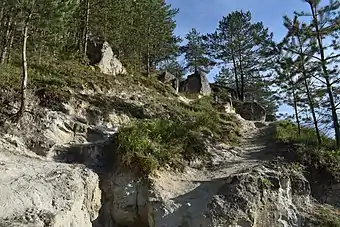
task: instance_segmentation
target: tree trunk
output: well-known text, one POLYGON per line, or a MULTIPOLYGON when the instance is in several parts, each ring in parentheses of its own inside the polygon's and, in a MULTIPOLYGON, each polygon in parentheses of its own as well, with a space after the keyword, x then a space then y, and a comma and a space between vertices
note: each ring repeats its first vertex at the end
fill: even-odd
POLYGON ((12 30, 10 35, 11 39, 10 37, 10 42, 9 46, 8 51, 7 63, 10 63, 12 50, 13 46, 14 39, 15 35, 15 31, 16 23, 14 22, 12 30))
POLYGON ((318 123, 315 111, 314 102, 312 97, 311 96, 311 95, 307 79, 306 71, 304 67, 305 66, 302 66, 303 74, 304 84, 306 89, 308 102, 309 104, 312 115, 315 128, 316 135, 317 137, 318 145, 321 145, 322 143, 320 132, 318 127, 318 123))
POLYGON ((147 49, 147 63, 146 61, 147 75, 149 78, 150 74, 150 28, 151 28, 149 23, 148 28, 148 34, 147 49))
POLYGON ((240 100, 243 101, 244 101, 245 91, 244 92, 245 88, 245 82, 244 78, 243 65, 242 59, 241 48, 239 47, 239 63, 240 71, 241 81, 241 85, 240 96, 241 94, 240 100))
POLYGON ((85 2, 86 6, 85 11, 85 24, 84 35, 84 39, 83 44, 84 42, 83 51, 83 56, 85 60, 87 56, 88 43, 89 33, 89 25, 90 9, 90 0, 86 0, 85 2))
POLYGON ((235 58, 232 52, 232 57, 234 72, 236 87, 237 95, 239 100, 241 100, 241 96, 238 77, 237 71, 237 67, 235 58))
POLYGON ((194 74, 197 74, 198 72, 198 66, 197 63, 198 65, 197 60, 197 56, 194 56, 194 74))
POLYGON ((3 2, 0 10, 0 29, 3 25, 3 23, 5 16, 5 2, 3 2))
POLYGON ((240 90, 241 97, 241 101, 244 101, 245 97, 245 82, 243 69, 242 64, 242 58, 240 55, 240 65, 239 63, 240 67, 241 81, 241 92, 240 90))
POLYGON ((326 81, 327 92, 328 94, 332 112, 332 117, 335 135, 336 141, 336 145, 339 150, 340 146, 340 129, 339 122, 336 110, 336 106, 332 89, 332 85, 330 81, 330 78, 329 73, 327 67, 327 62, 325 57, 324 48, 322 43, 322 39, 318 23, 319 23, 316 13, 316 6, 313 6, 313 2, 309 2, 310 7, 312 12, 313 19, 316 33, 318 45, 320 53, 322 70, 326 81))
POLYGON ((16 116, 17 117, 17 121, 19 121, 21 117, 22 117, 26 107, 27 91, 28 74, 27 65, 27 54, 26 56, 27 51, 27 47, 28 31, 29 24, 32 13, 30 11, 29 14, 26 19, 23 33, 23 37, 22 56, 22 70, 23 76, 22 74, 21 93, 21 103, 20 108, 16 116))
POLYGON ((305 59, 303 55, 302 56, 303 50, 303 45, 300 37, 298 34, 299 49, 300 47, 301 56, 300 54, 301 60, 301 67, 304 83, 306 89, 307 97, 310 108, 312 115, 315 128, 316 135, 317 137, 318 145, 322 145, 322 141, 319 128, 317 119, 315 111, 315 107, 313 99, 311 95, 307 79, 307 73, 305 67, 305 59))
MULTIPOLYGON (((297 95, 295 89, 293 86, 292 93, 293 91, 293 98, 294 108, 295 116, 298 128, 298 134, 301 135, 301 128, 299 116, 298 111, 297 99, 297 95)), ((294 87, 294 85, 294 83, 291 79, 291 84, 293 84, 294 87)))
POLYGON ((8 44, 10 41, 10 36, 12 25, 12 18, 9 16, 7 19, 6 26, 6 30, 5 35, 3 39, 2 49, 0 59, 0 63, 1 65, 5 63, 8 50, 8 44))

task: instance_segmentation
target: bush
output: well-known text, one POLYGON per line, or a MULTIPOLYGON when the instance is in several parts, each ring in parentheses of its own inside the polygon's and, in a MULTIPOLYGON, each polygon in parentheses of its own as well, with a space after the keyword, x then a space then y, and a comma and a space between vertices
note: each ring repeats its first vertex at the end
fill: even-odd
MULTIPOLYGON (((277 123, 275 137, 276 135, 276 140, 285 143, 296 143, 303 144, 309 146, 316 146, 319 144, 318 143, 315 131, 313 128, 305 127, 303 127, 302 126, 300 136, 298 132, 298 127, 294 123, 287 121, 281 121, 277 123)), ((331 149, 335 149, 335 143, 334 139, 330 138, 323 134, 321 134, 322 144, 321 146, 324 148, 331 149)))
POLYGON ((334 149, 334 140, 322 134, 322 138, 323 144, 320 146, 318 146, 316 135, 313 129, 309 128, 301 128, 301 135, 298 134, 298 129, 296 125, 290 122, 286 121, 282 121, 277 123, 275 137, 277 142, 287 144, 293 145, 293 150, 296 154, 296 161, 313 168, 319 171, 321 171, 332 177, 332 178, 340 180, 340 151, 334 149))
POLYGON ((152 119, 133 123, 131 126, 123 128, 119 131, 115 142, 119 153, 120 160, 125 167, 134 169, 142 176, 147 176, 157 169, 168 166, 177 170, 182 170, 185 165, 185 161, 189 162, 197 158, 203 160, 207 157, 206 148, 201 133, 193 130, 192 126, 184 123, 161 119, 152 119))
POLYGON ((324 205, 326 206, 318 206, 316 210, 315 218, 317 219, 317 223, 315 223, 319 226, 330 227, 340 227, 340 214, 339 216, 340 211, 340 210, 339 210, 328 205, 324 205))

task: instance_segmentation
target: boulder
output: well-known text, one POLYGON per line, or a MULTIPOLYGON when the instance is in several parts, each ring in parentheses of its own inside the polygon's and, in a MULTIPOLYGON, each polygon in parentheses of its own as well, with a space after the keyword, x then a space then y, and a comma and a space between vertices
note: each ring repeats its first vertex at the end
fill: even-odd
POLYGON ((309 222, 308 217, 304 212, 314 209, 310 198, 311 190, 309 183, 301 173, 289 170, 282 167, 275 167, 276 163, 264 166, 262 165, 245 169, 241 172, 231 174, 225 177, 202 181, 196 180, 198 172, 187 173, 184 178, 182 175, 177 181, 169 180, 170 176, 160 176, 159 180, 155 181, 154 186, 150 193, 149 206, 151 212, 149 226, 167 226, 172 227, 181 226, 194 227, 198 226, 203 227, 219 227, 223 226, 228 227, 269 227, 284 226, 288 227, 309 226, 304 224, 309 222), (194 179, 189 185, 184 182, 189 179, 194 179))
POLYGON ((0 139, 0 202, 0 226, 31 226, 40 227, 49 226, 53 227, 72 226, 92 227, 92 223, 98 216, 101 205, 101 192, 99 188, 99 177, 91 170, 85 167, 53 162, 44 160, 26 150, 24 146, 18 142, 14 145, 4 139, 0 139), (24 151, 25 155, 18 155, 24 151))
POLYGON ((262 107, 259 103, 255 102, 245 101, 247 102, 235 102, 235 105, 236 113, 240 114, 245 120, 254 121, 265 121, 266 119, 266 111, 263 106, 262 107))
POLYGON ((219 102, 224 102, 224 101, 226 98, 229 103, 229 99, 230 99, 234 100, 238 98, 237 92, 235 89, 228 87, 222 86, 218 84, 214 83, 210 83, 210 86, 213 94, 218 97, 219 102))
POLYGON ((198 72, 188 76, 186 80, 182 82, 180 86, 180 90, 181 92, 192 93, 198 93, 205 96, 209 96, 211 94, 211 90, 206 74, 202 72, 198 72))
POLYGON ((158 80, 165 84, 166 84, 172 87, 178 92, 178 87, 180 87, 176 85, 178 85, 178 79, 172 74, 168 72, 164 72, 162 73, 158 76, 158 80))
POLYGON ((253 170, 238 174, 233 175, 226 179, 226 182, 214 196, 208 205, 208 212, 206 212, 206 219, 208 223, 206 226, 285 226, 289 227, 308 226, 309 218, 301 209, 307 211, 312 209, 312 205, 310 201, 310 197, 311 191, 309 183, 302 174, 294 171, 289 172, 281 169, 269 168, 263 166, 253 170))
POLYGON ((126 74, 127 72, 123 65, 122 64, 116 57, 114 54, 112 49, 108 42, 98 39, 90 39, 89 41, 87 55, 89 59, 91 65, 94 65, 98 67, 102 73, 115 76, 115 75, 122 74, 126 74))
POLYGON ((166 84, 172 84, 173 82, 176 78, 174 75, 168 72, 164 72, 162 73, 158 76, 158 80, 166 84))

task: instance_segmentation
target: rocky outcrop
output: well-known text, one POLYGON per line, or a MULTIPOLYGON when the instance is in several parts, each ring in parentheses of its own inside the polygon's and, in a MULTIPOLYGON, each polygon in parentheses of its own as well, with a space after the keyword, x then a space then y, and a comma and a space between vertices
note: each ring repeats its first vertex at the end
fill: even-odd
POLYGON ((164 72, 162 73, 158 76, 158 80, 165 84, 166 84, 172 87, 178 92, 179 90, 179 82, 177 78, 172 74, 168 72, 164 72))
POLYGON ((309 218, 301 211, 302 207, 306 211, 312 208, 310 197, 310 187, 308 182, 301 174, 294 172, 286 172, 284 169, 278 170, 269 169, 265 167, 261 167, 254 170, 234 175, 228 178, 217 194, 213 198, 208 206, 207 216, 210 224, 209 226, 240 226, 244 227, 251 226, 305 226, 309 218))
POLYGON ((219 85, 219 84, 214 83, 210 83, 210 86, 213 94, 216 99, 218 99, 218 102, 222 102, 222 103, 226 101, 238 99, 238 97, 237 93, 235 89, 219 85))
POLYGON ((154 196, 150 203, 151 213, 148 217, 154 217, 150 220, 155 223, 152 226, 167 226, 171 227, 180 226, 184 226, 193 227, 198 226, 205 227, 234 226, 247 227, 252 226, 256 227, 269 226, 285 226, 289 227, 302 226, 309 221, 309 217, 302 210, 307 211, 312 208, 312 204, 310 200, 310 187, 308 181, 299 173, 273 167, 260 166, 252 170, 245 170, 240 173, 233 174, 225 178, 208 181, 193 181, 190 185, 186 185, 188 192, 184 194, 179 193, 183 189, 184 183, 177 182, 176 186, 169 186, 164 179, 160 179, 156 186, 157 190, 153 192, 154 196), (175 193, 176 197, 170 200, 171 193, 175 193), (158 184, 163 184, 162 188, 158 184))
POLYGON ((211 94, 211 90, 206 74, 202 72, 198 72, 188 76, 186 80, 182 82, 180 86, 180 90, 181 92, 190 93, 195 93, 207 96, 211 94))
POLYGON ((26 149, 24 145, 18 140, 0 139, 0 195, 0 226, 29 226, 42 227, 49 226, 54 227, 75 226, 92 227, 92 223, 98 216, 101 205, 101 192, 99 188, 99 177, 91 170, 82 166, 75 166, 43 160, 26 149))
POLYGON ((108 42, 98 39, 92 38, 89 43, 87 55, 90 61, 90 64, 98 67, 102 73, 115 76, 115 75, 120 74, 127 74, 126 70, 122 64, 116 57, 114 54, 112 49, 108 42))
MULTIPOLYGON (((314 208, 309 184, 301 173, 287 168, 276 162, 270 165, 265 163, 276 158, 278 147, 273 146, 263 132, 267 129, 269 134, 273 132, 269 122, 249 122, 237 114, 221 114, 221 118, 230 119, 236 118, 240 132, 244 137, 240 142, 240 146, 232 146, 216 141, 212 143, 207 142, 207 151, 209 155, 208 165, 193 162, 181 172, 174 172, 167 169, 159 170, 147 179, 140 179, 134 175, 132 169, 126 169, 119 164, 114 143, 114 136, 119 126, 126 124, 132 119, 148 118, 157 110, 159 115, 172 114, 161 109, 151 109, 151 104, 157 104, 158 99, 150 99, 151 89, 137 91, 133 88, 126 91, 130 81, 123 85, 124 79, 112 90, 100 92, 101 88, 93 90, 83 90, 73 96, 68 103, 63 103, 63 111, 54 111, 40 107, 30 100, 28 110, 35 110, 24 116, 23 121, 15 127, 8 125, 6 134, 1 127, 0 145, 0 226, 40 227, 69 227, 73 226, 88 227, 115 227, 119 226, 172 227, 184 226, 189 227, 218 227, 222 226, 257 227, 283 226, 288 227, 310 226, 308 212, 314 208)), ((337 206, 340 185, 335 185, 326 191, 320 187, 320 199, 337 206)), ((215 102, 225 109, 229 100, 215 102)), ((190 103, 184 97, 181 102, 190 103)))
POLYGON ((235 109, 233 105, 233 100, 237 99, 237 95, 235 90, 215 84, 210 84, 212 90, 213 102, 215 107, 220 111, 226 113, 235 113, 235 109))
POLYGON ((158 76, 158 80, 166 84, 172 84, 173 82, 176 78, 174 75, 168 72, 164 72, 162 73, 158 76))
POLYGON ((265 121, 266 119, 266 111, 259 103, 255 102, 245 101, 247 102, 235 102, 235 105, 236 113, 240 114, 244 119, 251 121, 265 121))

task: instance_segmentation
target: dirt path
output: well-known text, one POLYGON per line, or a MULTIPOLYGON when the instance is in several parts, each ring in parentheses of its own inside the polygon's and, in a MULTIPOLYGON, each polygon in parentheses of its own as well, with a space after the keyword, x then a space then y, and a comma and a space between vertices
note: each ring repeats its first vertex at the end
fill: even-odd
POLYGON ((213 197, 226 182, 226 179, 231 175, 245 171, 263 163, 275 157, 275 145, 270 141, 274 131, 274 126, 269 124, 259 128, 254 128, 245 134, 241 142, 239 147, 231 149, 222 146, 211 149, 213 156, 213 164, 211 168, 207 169, 190 168, 185 174, 176 174, 167 172, 161 173, 157 179, 155 187, 157 192, 164 200, 169 202, 166 209, 171 210, 172 205, 176 207, 176 212, 164 216, 161 222, 168 227, 168 223, 181 223, 184 216, 190 216, 192 221, 196 222, 199 227, 202 221, 202 214, 213 197))

